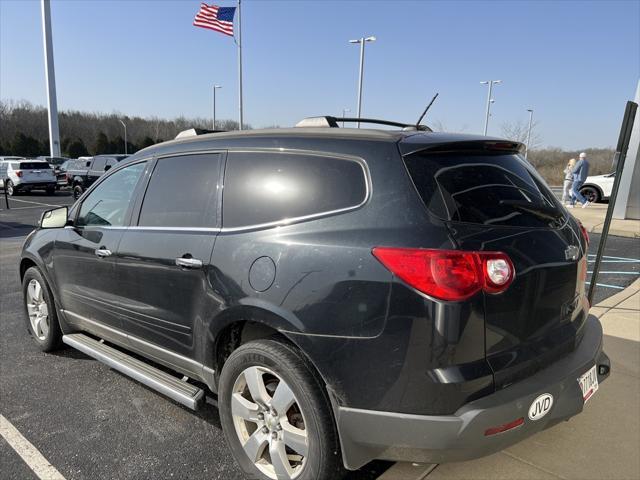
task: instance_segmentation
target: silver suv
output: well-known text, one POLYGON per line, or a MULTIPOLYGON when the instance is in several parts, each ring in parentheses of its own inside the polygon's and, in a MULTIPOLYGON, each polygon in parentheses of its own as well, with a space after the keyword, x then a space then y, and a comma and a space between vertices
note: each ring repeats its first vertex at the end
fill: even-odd
POLYGON ((15 160, 2 162, 6 164, 6 187, 8 195, 13 196, 19 192, 40 189, 46 190, 47 194, 54 194, 56 189, 57 181, 54 171, 51 167, 48 162, 36 160, 24 160, 16 161, 15 160))

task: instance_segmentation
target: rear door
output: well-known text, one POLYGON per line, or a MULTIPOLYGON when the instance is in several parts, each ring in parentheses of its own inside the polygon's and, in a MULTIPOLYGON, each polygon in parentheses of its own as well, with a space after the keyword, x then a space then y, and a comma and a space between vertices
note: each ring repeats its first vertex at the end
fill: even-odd
MULTIPOLYGON (((204 153, 165 157, 157 160, 134 224, 124 235, 118 249, 117 282, 125 328, 138 349, 147 347, 141 340, 190 358, 195 358, 199 337, 193 333, 213 315, 216 302, 208 292, 208 278, 211 269, 210 260, 219 227, 218 198, 222 192, 220 180, 224 157, 224 153, 204 153)), ((153 347, 145 353, 154 356, 159 350, 153 347)), ((178 365, 187 370, 190 365, 178 365)))
POLYGON ((580 330, 589 309, 585 295, 586 245, 577 223, 562 207, 533 168, 515 153, 483 151, 417 153, 404 158, 415 185, 430 213, 446 221, 452 238, 461 250, 498 251, 508 254, 515 267, 515 279, 506 292, 494 295, 484 293, 486 357, 494 372, 496 388, 502 388, 537 371, 574 349, 580 338, 580 330))

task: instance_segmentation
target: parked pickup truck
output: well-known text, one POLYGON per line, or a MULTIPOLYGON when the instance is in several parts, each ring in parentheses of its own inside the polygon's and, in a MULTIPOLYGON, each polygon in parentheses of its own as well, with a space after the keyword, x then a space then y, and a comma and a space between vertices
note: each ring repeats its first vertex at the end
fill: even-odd
POLYGON ((114 154, 100 155, 84 157, 79 157, 78 159, 69 161, 66 171, 67 185, 72 188, 74 199, 78 199, 86 189, 90 186, 102 175, 112 167, 118 164, 118 162, 128 157, 128 155, 114 154))

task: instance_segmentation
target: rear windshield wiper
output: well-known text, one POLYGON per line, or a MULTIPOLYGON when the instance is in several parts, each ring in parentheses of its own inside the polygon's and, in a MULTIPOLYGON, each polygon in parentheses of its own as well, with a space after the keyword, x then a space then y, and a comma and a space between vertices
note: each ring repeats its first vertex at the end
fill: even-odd
POLYGON ((522 200, 500 200, 498 205, 505 206, 510 206, 533 214, 541 218, 544 218, 552 220, 556 220, 562 216, 562 212, 558 209, 549 206, 534 204, 530 202, 522 200))

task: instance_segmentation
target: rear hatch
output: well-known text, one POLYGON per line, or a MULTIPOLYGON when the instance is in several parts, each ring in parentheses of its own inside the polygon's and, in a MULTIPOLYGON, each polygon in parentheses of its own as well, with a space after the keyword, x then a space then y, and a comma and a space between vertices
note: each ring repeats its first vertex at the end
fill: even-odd
POLYGON ((20 162, 19 169, 22 173, 22 183, 43 183, 56 181, 55 175, 50 165, 46 162, 20 162))
POLYGON ((515 268, 515 279, 506 291, 498 294, 483 293, 485 310, 485 343, 486 357, 493 371, 496 389, 503 388, 534 373, 575 349, 581 338, 581 329, 588 311, 585 293, 586 263, 586 242, 577 223, 560 204, 534 169, 518 154, 519 144, 488 142, 467 142, 419 151, 405 156, 405 164, 417 190, 430 213, 445 221, 452 239, 461 250, 498 251, 508 254, 515 268))

